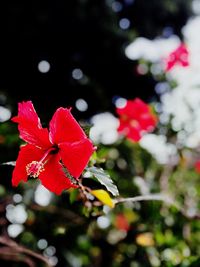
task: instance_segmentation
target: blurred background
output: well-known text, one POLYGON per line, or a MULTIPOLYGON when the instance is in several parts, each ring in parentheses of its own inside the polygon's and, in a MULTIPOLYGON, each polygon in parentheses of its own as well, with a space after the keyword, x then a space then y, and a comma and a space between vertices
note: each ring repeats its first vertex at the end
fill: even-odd
POLYGON ((0 29, 1 35, 0 66, 1 105, 11 104, 16 112, 16 102, 31 99, 39 112, 45 119, 59 106, 74 106, 74 113, 79 117, 87 118, 95 113, 113 108, 113 98, 118 96, 132 98, 138 96, 147 101, 156 96, 154 90, 155 82, 151 75, 139 75, 135 61, 128 59, 125 54, 125 47, 137 37, 141 36, 153 39, 159 36, 168 37, 172 34, 176 34, 181 37, 181 29, 192 12, 190 0, 160 1, 131 0, 117 1, 110 0, 104 1, 75 0, 71 1, 36 1, 27 2, 21 1, 8 1, 2 4, 1 13, 1 24, 0 29), (83 99, 87 104, 82 113, 76 105, 77 99, 83 99))
MULTIPOLYGON (((193 113, 200 105, 199 63, 190 71, 197 76, 182 75, 182 80, 178 79, 175 72, 169 75, 164 71, 159 61, 164 50, 169 54, 182 42, 188 41, 187 37, 194 32, 192 36, 198 39, 200 24, 183 31, 185 25, 200 14, 200 0, 194 0, 100 0, 14 1, 10 0, 0 3, 0 163, 11 162, 0 166, 0 266, 21 267, 40 267, 47 266, 70 267, 175 267, 200 267, 200 208, 199 204, 200 190, 200 165, 198 161, 200 157, 200 118, 193 113), (17 128, 9 119, 17 113, 17 103, 31 99, 45 127, 58 107, 72 107, 72 113, 76 119, 86 125, 98 124, 97 128, 93 129, 93 142, 99 146, 95 158, 97 166, 105 169, 118 187, 121 196, 126 197, 156 193, 169 193, 177 203, 173 206, 157 201, 118 204, 113 210, 101 203, 84 203, 78 190, 66 191, 60 196, 56 196, 43 187, 36 179, 12 189, 11 182, 13 168, 12 162, 16 160, 21 142, 19 138, 17 128), (116 128, 117 122, 115 108, 127 99, 138 97, 150 104, 160 120, 154 134, 139 143, 134 143, 124 139, 118 139, 112 128, 116 128), (179 104, 179 97, 170 93, 180 90, 178 85, 182 83, 185 76, 184 83, 190 81, 195 83, 195 92, 190 100, 187 89, 181 104, 181 108, 177 111, 179 104), (186 109, 182 104, 191 101, 186 109), (162 40, 154 46, 156 40, 162 40), (186 117, 192 109, 191 116, 186 117), (47 257, 50 263, 44 262, 47 257), (99 114, 104 116, 93 117, 99 114)), ((93 189, 101 187, 93 180, 85 179, 87 184, 93 189)), ((198 41, 194 50, 200 54, 198 41)), ((200 62, 195 53, 194 59, 200 62)))

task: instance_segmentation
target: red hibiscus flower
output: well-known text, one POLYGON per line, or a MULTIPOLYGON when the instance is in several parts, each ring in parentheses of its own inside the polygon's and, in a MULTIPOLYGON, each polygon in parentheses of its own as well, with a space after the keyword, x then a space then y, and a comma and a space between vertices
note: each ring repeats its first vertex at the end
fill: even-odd
POLYGON ((143 133, 148 131, 152 131, 155 127, 157 122, 157 118, 156 117, 153 113, 148 105, 138 98, 134 99, 136 100, 128 100, 126 104, 123 108, 117 108, 117 112, 120 117, 119 119, 120 123, 119 127, 118 128, 118 132, 123 134, 133 141, 139 141, 141 138, 143 133))
POLYGON ((71 187, 77 187, 67 176, 63 169, 66 169, 70 175, 77 179, 78 179, 86 166, 94 150, 94 148, 91 142, 86 136, 84 132, 72 115, 69 108, 58 108, 52 118, 49 125, 49 130, 43 127, 31 101, 23 102, 18 104, 18 116, 16 116, 11 120, 17 123, 21 139, 29 143, 21 147, 13 173, 12 180, 13 186, 17 186, 21 181, 27 182, 28 177, 39 178, 44 186, 51 191, 57 194, 61 194, 62 191, 71 187))
POLYGON ((170 71, 175 65, 179 65, 183 67, 185 67, 189 66, 189 61, 188 56, 189 58, 189 53, 187 48, 185 44, 183 42, 182 44, 172 52, 170 54, 166 60, 166 71, 170 71))

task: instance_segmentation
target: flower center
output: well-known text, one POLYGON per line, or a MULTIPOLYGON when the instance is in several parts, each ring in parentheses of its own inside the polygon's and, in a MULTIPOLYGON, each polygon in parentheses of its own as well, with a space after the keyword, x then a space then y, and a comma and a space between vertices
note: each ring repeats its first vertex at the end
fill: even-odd
POLYGON ((44 165, 43 163, 39 161, 40 162, 36 161, 32 161, 31 163, 27 164, 26 169, 27 175, 33 177, 33 178, 37 178, 41 172, 42 172, 46 169, 44 169, 44 165))
POLYGON ((122 114, 121 117, 122 121, 126 122, 128 120, 128 116, 124 114, 122 114))
POLYGON ((137 121, 133 119, 133 120, 130 121, 130 126, 134 128, 137 127, 138 127, 139 124, 138 121, 137 121))
POLYGON ((41 172, 45 171, 44 165, 48 162, 49 158, 56 152, 57 152, 58 149, 54 147, 53 147, 49 149, 45 152, 45 153, 43 157, 38 161, 33 161, 26 165, 26 169, 27 175, 31 177, 36 178, 40 175, 41 172))

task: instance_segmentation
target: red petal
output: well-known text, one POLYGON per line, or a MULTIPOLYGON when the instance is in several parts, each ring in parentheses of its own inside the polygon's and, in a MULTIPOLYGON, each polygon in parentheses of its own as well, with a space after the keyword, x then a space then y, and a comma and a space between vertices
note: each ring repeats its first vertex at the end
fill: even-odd
POLYGON ((78 142, 72 143, 63 143, 59 145, 61 158, 65 166, 70 173, 70 174, 76 178, 78 178, 81 174, 85 168, 94 150, 94 148, 90 140, 86 138, 78 142))
POLYGON ((166 67, 165 71, 168 72, 169 71, 175 66, 176 62, 175 60, 169 60, 168 62, 167 60, 166 67))
POLYGON ((127 138, 133 140, 131 141, 137 142, 141 139, 142 133, 142 131, 137 129, 138 128, 134 128, 130 127, 129 130, 128 135, 127 133, 127 138))
POLYGON ((123 120, 120 119, 119 122, 120 123, 118 128, 117 129, 118 132, 123 134, 126 135, 128 133, 129 129, 129 121, 128 123, 123 121, 123 120))
POLYGON ((155 127, 157 123, 157 119, 156 118, 153 114, 149 113, 150 114, 145 113, 147 114, 142 114, 139 120, 139 124, 140 124, 142 130, 149 131, 153 130, 155 127))
POLYGON ((189 52, 186 45, 183 43, 179 45, 179 47, 174 50, 174 51, 169 54, 168 58, 166 58, 166 68, 165 70, 166 72, 171 70, 175 65, 180 65, 184 67, 190 66, 189 65, 189 52))
POLYGON ((136 142, 140 140, 141 136, 141 126, 140 128, 138 124, 138 127, 131 127, 130 125, 122 123, 120 123, 120 126, 118 128, 118 132, 124 135, 128 138, 131 139, 131 140, 136 142))
POLYGON ((128 100, 126 104, 123 108, 117 108, 116 112, 121 116, 127 115, 126 116, 131 119, 135 119, 137 120, 141 113, 148 113, 149 111, 149 106, 144 102, 141 99, 137 98, 133 100, 128 100))
POLYGON ((73 184, 72 184, 70 180, 66 176, 62 169, 62 165, 59 162, 60 156, 58 155, 53 155, 45 165, 44 167, 45 169, 39 176, 39 178, 44 186, 49 190, 53 192, 58 195, 62 193, 63 190, 68 189, 72 187, 77 187, 73 184))
POLYGON ((19 124, 18 127, 20 134, 20 136, 22 139, 30 144, 35 145, 42 148, 46 148, 50 146, 51 144, 49 140, 49 136, 48 131, 46 128, 42 128, 42 126, 39 118, 35 110, 31 101, 26 101, 28 102, 23 102, 18 104, 18 116, 15 116, 12 120, 17 123, 19 124))
POLYGON ((12 176, 12 184, 13 186, 17 186, 18 185, 20 181, 22 181, 26 182, 27 180, 27 175, 26 168, 27 164, 31 163, 32 161, 36 161, 40 160, 44 153, 42 150, 32 145, 28 145, 30 144, 23 146, 22 146, 20 150, 12 176))
POLYGON ((59 108, 55 113, 50 123, 50 139, 54 144, 58 144, 64 142, 75 142, 80 140, 86 137, 85 133, 84 132, 78 123, 72 115, 69 109, 59 108))

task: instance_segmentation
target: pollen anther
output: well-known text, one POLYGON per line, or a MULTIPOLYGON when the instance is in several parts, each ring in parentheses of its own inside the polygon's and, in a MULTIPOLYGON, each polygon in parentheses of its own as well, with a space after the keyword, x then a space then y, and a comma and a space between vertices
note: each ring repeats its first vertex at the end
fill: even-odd
POLYGON ((37 178, 41 172, 42 172, 46 169, 44 169, 44 164, 41 162, 35 161, 30 162, 32 163, 27 164, 26 169, 27 175, 33 177, 33 178, 37 178))

